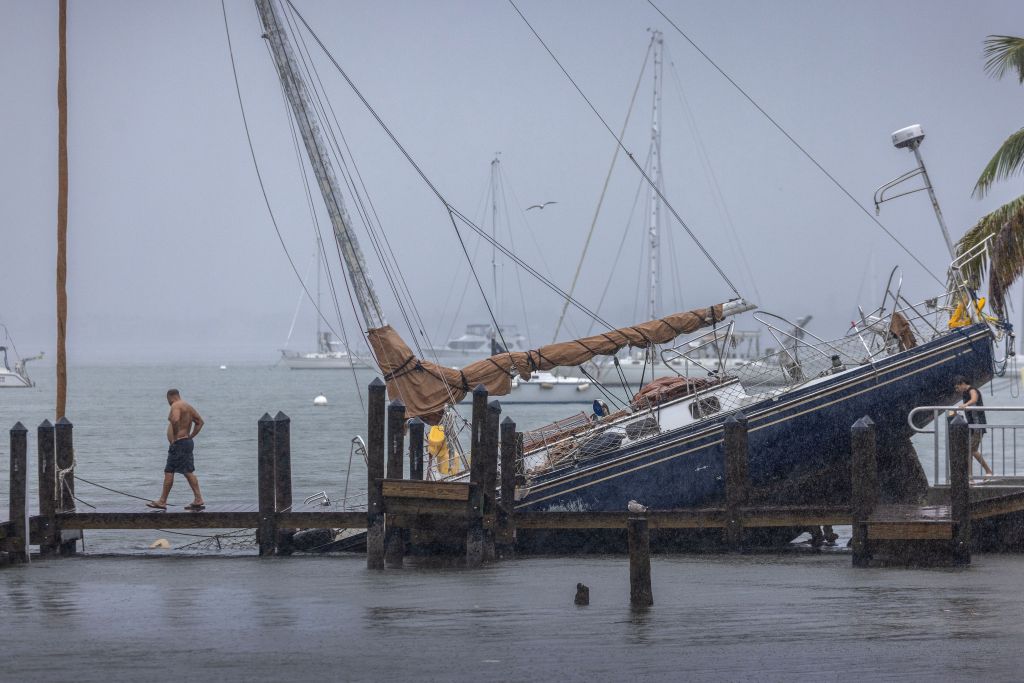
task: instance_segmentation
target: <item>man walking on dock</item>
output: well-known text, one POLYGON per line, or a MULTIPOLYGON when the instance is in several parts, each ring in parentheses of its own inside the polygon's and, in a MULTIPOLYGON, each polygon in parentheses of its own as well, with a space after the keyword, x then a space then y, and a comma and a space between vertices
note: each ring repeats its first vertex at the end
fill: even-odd
MULTIPOLYGON (((980 453, 980 445, 985 432, 984 428, 977 428, 976 425, 985 425, 987 422, 984 411, 978 410, 965 410, 964 412, 968 425, 973 425, 970 429, 970 451, 974 459, 980 463, 986 476, 991 476, 994 472, 980 453)), ((962 408, 970 406, 984 406, 980 391, 969 383, 965 377, 957 375, 954 379, 955 390, 962 394, 962 401, 956 408, 962 408)), ((955 415, 955 411, 950 411, 950 416, 955 415)))
POLYGON ((165 470, 162 494, 158 500, 147 502, 147 506, 155 509, 166 510, 168 496, 173 484, 175 473, 182 473, 194 493, 194 501, 189 505, 185 506, 185 510, 198 511, 205 509, 205 505, 194 469, 193 457, 194 439, 202 429, 204 421, 195 409, 181 398, 180 393, 176 388, 167 391, 167 400, 171 408, 168 419, 167 439, 170 445, 165 470))

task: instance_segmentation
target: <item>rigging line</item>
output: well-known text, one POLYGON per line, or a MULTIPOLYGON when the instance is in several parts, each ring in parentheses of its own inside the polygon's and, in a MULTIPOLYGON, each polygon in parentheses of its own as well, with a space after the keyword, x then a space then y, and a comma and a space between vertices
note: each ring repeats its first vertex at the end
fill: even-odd
POLYGON ((83 478, 77 475, 74 475, 74 479, 99 488, 128 497, 149 502, 151 499, 142 497, 119 490, 102 485, 83 478))
POLYGON ((739 292, 722 268, 698 239, 690 227, 682 218, 668 199, 646 172, 633 155, 611 128, 595 106, 568 72, 516 4, 514 0, 507 0, 511 5, 559 68, 597 117, 605 128, 613 137, 652 189, 658 196, 672 215, 691 238, 702 253, 709 261, 732 292, 739 298, 739 292))
MULTIPOLYGON (((570 295, 574 294, 582 268, 604 201, 621 147, 615 144, 611 162, 603 184, 595 210, 573 278, 568 291, 570 295)), ((624 137, 637 97, 638 93, 655 40, 653 35, 651 41, 648 45, 639 75, 632 94, 630 103, 618 137, 624 137)), ((563 306, 552 339, 552 343, 556 342, 568 308, 568 301, 563 306)))
POLYGON ((874 223, 914 260, 925 272, 941 285, 945 287, 945 283, 939 278, 916 256, 862 204, 802 146, 763 108, 674 22, 651 0, 646 1, 716 70, 745 98, 816 167, 874 223))
POLYGON ((665 46, 671 73, 676 86, 676 92, 684 111, 687 115, 686 119, 699 150, 702 163, 706 169, 719 208, 725 220, 731 244, 735 245, 734 256, 738 251, 738 256, 756 296, 758 301, 762 299, 740 239, 737 234, 734 222, 730 213, 708 153, 696 122, 696 118, 683 88, 680 77, 676 69, 674 59, 670 49, 665 46))
MULTIPOLYGON (((466 291, 469 274, 466 273, 465 284, 459 289, 460 293, 458 302, 452 313, 452 318, 447 337, 441 334, 441 330, 448 312, 448 305, 453 299, 461 275, 462 262, 458 261, 452 275, 451 283, 448 294, 444 299, 444 305, 440 314, 437 318, 436 333, 439 345, 441 339, 451 340, 452 336, 466 291)), ((481 197, 481 201, 477 208, 476 215, 482 215, 491 184, 487 183, 481 197)), ((481 241, 477 239, 474 249, 473 258, 475 259, 481 241)))
MULTIPOLYGON (((534 269, 491 238, 449 202, 433 183, 390 129, 348 75, 337 60, 290 0, 283 0, 290 5, 298 18, 354 92, 395 146, 428 187, 445 207, 451 218, 457 217, 469 227, 494 245, 508 257, 526 269, 530 274, 539 279, 547 286, 565 299, 568 295, 556 285, 542 276, 534 269)), ((575 299, 568 297, 576 307, 587 315, 593 317, 593 313, 575 299)), ((611 329, 615 329, 606 322, 599 319, 597 320, 611 329)))
MULTIPOLYGON (((351 244, 354 250, 358 247, 353 243, 346 209, 342 197, 337 197, 333 185, 328 186, 329 191, 340 214, 340 218, 343 228, 342 237, 347 243, 351 244)), ((372 284, 365 270, 365 264, 359 259, 355 259, 357 272, 349 271, 350 277, 362 279, 364 287, 367 291, 373 292, 372 284)), ((301 110, 301 114, 310 130, 314 129, 314 123, 303 99, 297 97, 297 102, 301 110)), ((378 321, 383 321, 384 317, 376 297, 372 297, 373 311, 378 321)), ((298 91, 301 83, 291 79, 292 87, 298 91)), ((290 78, 292 70, 285 70, 290 78)), ((278 28, 283 31, 287 30, 287 26, 278 28)))
MULTIPOLYGON (((385 276, 388 280, 389 287, 395 296, 404 319, 409 322, 403 308, 403 302, 397 293, 385 260, 381 258, 381 253, 360 194, 356 189, 344 155, 342 155, 332 128, 327 124, 326 129, 327 137, 331 147, 329 152, 334 154, 334 161, 338 166, 339 172, 346 186, 354 201, 355 208, 358 216, 366 228, 375 252, 385 269, 385 276)), ((286 11, 284 15, 287 28, 298 50, 302 68, 309 80, 313 98, 311 102, 318 115, 326 122, 327 118, 320 92, 313 81, 313 74, 300 45, 300 41, 296 38, 301 38, 292 27, 289 16, 286 11)))
MULTIPOLYGON (((314 114, 318 115, 326 122, 327 118, 320 95, 313 80, 306 54, 303 53, 302 46, 297 38, 302 36, 297 36, 297 32, 293 27, 290 17, 286 11, 282 12, 284 18, 284 25, 281 29, 289 33, 299 55, 299 59, 301 68, 309 82, 309 88, 312 92, 312 96, 309 101, 314 110, 314 114)), ((373 231, 369 225, 364 210, 360 203, 360 198, 349 178, 346 174, 347 170, 344 157, 341 153, 333 134, 333 130, 328 126, 326 131, 329 143, 333 143, 327 151, 328 155, 334 152, 334 158, 332 159, 337 165, 342 178, 345 182, 346 186, 354 200, 357 213, 369 232, 373 231)), ((303 106, 303 114, 308 121, 309 115, 303 106)), ((340 260, 344 263, 339 245, 338 251, 340 260)), ((358 263, 358 267, 361 272, 364 267, 362 263, 358 263)), ((367 275, 363 273, 364 282, 367 275)), ((334 194, 333 186, 330 193, 334 194)), ((371 233, 371 242, 374 239, 371 233)), ((335 235, 335 240, 337 243, 337 235, 335 235)), ((350 229, 352 226, 345 226, 350 229)), ((401 300, 398 305, 401 306, 401 300)))
MULTIPOLYGON (((506 184, 503 172, 499 165, 497 181, 500 187, 502 204, 506 218, 506 227, 508 231, 510 243, 513 250, 515 250, 513 232, 510 219, 511 214, 506 193, 506 184)), ((532 340, 529 323, 529 317, 526 307, 526 301, 522 283, 520 269, 516 268, 515 273, 523 315, 524 326, 528 343, 532 340)))
MULTIPOLYGON (((285 348, 287 349, 290 343, 301 307, 301 304, 304 298, 304 294, 300 292, 293 316, 286 339, 285 348)), ((316 254, 311 259, 304 276, 304 280, 309 278, 310 272, 318 257, 316 254)))
MULTIPOLYGON (((338 298, 336 286, 324 245, 323 233, 321 225, 316 213, 306 167, 303 162, 293 113, 287 105, 287 96, 282 85, 280 89, 285 106, 294 149, 302 180, 317 240, 317 251, 316 258, 324 264, 332 301, 341 331, 341 337, 349 357, 350 367, 353 377, 354 385, 358 387, 358 379, 355 372, 354 361, 354 351, 348 337, 338 298)), ((363 399, 362 393, 357 391, 361 407, 365 415, 366 409, 363 399)), ((359 318, 358 313, 354 311, 354 319, 358 322, 359 318)), ((266 50, 270 52, 269 46, 264 43, 266 50)))
MULTIPOLYGON (((322 99, 320 91, 315 87, 318 82, 322 90, 324 88, 317 72, 315 84, 310 67, 315 73, 316 69, 307 51, 304 55, 302 49, 305 45, 301 35, 293 24, 288 13, 283 11, 285 19, 284 30, 288 31, 297 47, 301 61, 301 66, 309 80, 313 96, 311 103, 314 109, 323 119, 327 126, 327 136, 331 146, 327 154, 333 153, 341 176, 354 200, 357 213, 366 228, 375 252, 383 267, 385 277, 394 296, 403 320, 410 329, 414 329, 409 319, 408 313, 400 292, 396 286, 390 269, 365 207, 362 196, 357 189, 345 157, 341 152, 334 130, 330 127, 323 101, 326 97, 326 91, 322 99)), ((340 261, 344 263, 341 247, 335 238, 336 250, 340 261)), ((346 289, 354 309, 355 303, 351 289, 346 279, 346 289)), ((422 357, 422 350, 414 336, 413 342, 422 357)), ((367 343, 371 355, 380 367, 376 355, 367 343)), ((399 386, 398 390, 399 398, 406 400, 399 386)), ((350 363, 350 368, 355 379, 355 367, 350 363)), ((365 406, 362 401, 362 395, 360 391, 360 401, 365 413, 365 406)), ((362 263, 357 263, 360 270, 364 267, 362 263)), ((303 114, 308 118, 308 114, 304 109, 303 114)), ((357 321, 360 316, 356 315, 357 321)), ((346 345, 348 344, 346 334, 346 345)))
POLYGON ((310 80, 315 97, 324 121, 328 122, 327 131, 347 185, 356 203, 359 213, 395 298, 404 321, 413 335, 413 344, 420 356, 425 357, 416 332, 429 344, 424 324, 398 262, 354 158, 319 75, 294 16, 294 7, 291 12, 284 11, 286 22, 299 51, 303 66, 310 80), (329 125, 326 108, 329 108, 336 127, 348 153, 347 157, 342 154, 334 128, 329 125), (362 194, 356 190, 356 178, 362 187, 362 194), (351 164, 355 171, 354 175, 348 168, 349 163, 346 159, 351 159, 351 164), (410 322, 410 311, 417 324, 410 322), (363 196, 371 208, 368 212, 363 196), (371 213, 376 220, 376 224, 370 219, 371 213), (323 99, 319 94, 323 89, 323 99), (312 82, 315 74, 316 83, 312 82), (319 84, 320 91, 315 87, 319 84))
POLYGON ((331 332, 336 332, 321 312, 317 303, 303 280, 285 243, 272 209, 255 153, 241 94, 224 0, 221 0, 222 10, 234 82, 248 145, 254 168, 267 211, 281 246, 291 267, 307 296, 331 332))
MULTIPOLYGON (((612 270, 607 278, 599 300, 596 309, 600 310, 603 305, 612 282, 612 275, 619 262, 619 258, 623 252, 624 247, 631 228, 633 219, 636 214, 636 209, 641 192, 645 184, 642 179, 638 183, 632 206, 629 213, 623 233, 618 246, 615 252, 618 255, 612 270)), ((588 328, 585 336, 589 336, 593 329, 593 322, 588 328)), ((642 263, 642 247, 640 264, 642 263)))

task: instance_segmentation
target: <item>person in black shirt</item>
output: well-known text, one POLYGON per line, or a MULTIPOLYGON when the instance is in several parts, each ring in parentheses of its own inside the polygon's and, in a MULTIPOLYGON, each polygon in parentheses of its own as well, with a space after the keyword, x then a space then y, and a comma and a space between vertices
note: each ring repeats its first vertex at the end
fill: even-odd
MULTIPOLYGON (((969 383, 965 377, 957 375, 954 379, 955 391, 962 393, 962 401, 956 408, 961 408, 969 406, 984 406, 980 391, 969 383)), ((970 428, 970 450, 973 457, 981 464, 986 476, 991 476, 994 472, 980 453, 980 446, 985 430, 982 426, 978 428, 970 428)), ((969 425, 983 425, 987 424, 984 411, 974 411, 966 410, 964 414, 969 425)), ((956 411, 950 411, 950 416, 954 415, 956 411)))

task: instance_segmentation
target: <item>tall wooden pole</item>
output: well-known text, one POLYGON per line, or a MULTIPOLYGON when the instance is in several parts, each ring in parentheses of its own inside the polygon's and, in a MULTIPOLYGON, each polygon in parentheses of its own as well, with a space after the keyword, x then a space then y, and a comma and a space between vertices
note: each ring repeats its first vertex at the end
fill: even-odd
POLYGON ((66 333, 67 311, 66 266, 68 198, 67 112, 66 51, 66 0, 59 0, 59 54, 57 95, 58 117, 58 193, 57 216, 57 257, 56 276, 57 322, 56 375, 57 382, 55 419, 58 420, 66 415, 66 394, 67 388, 66 365, 66 333))

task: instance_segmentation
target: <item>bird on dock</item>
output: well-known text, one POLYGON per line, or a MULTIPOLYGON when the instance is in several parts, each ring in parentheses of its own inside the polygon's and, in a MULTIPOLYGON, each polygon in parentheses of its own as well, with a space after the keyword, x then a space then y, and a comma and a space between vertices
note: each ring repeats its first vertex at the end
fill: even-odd
POLYGON ((627 510, 632 513, 642 513, 648 511, 648 507, 643 505, 635 500, 630 500, 627 504, 627 510))
POLYGON ((558 203, 555 201, 546 201, 545 203, 532 205, 526 208, 526 212, 532 209, 539 209, 543 210, 547 205, 558 203))
POLYGON ((582 583, 578 583, 574 600, 574 604, 578 606, 584 606, 589 605, 590 600, 589 597, 589 587, 582 583))

